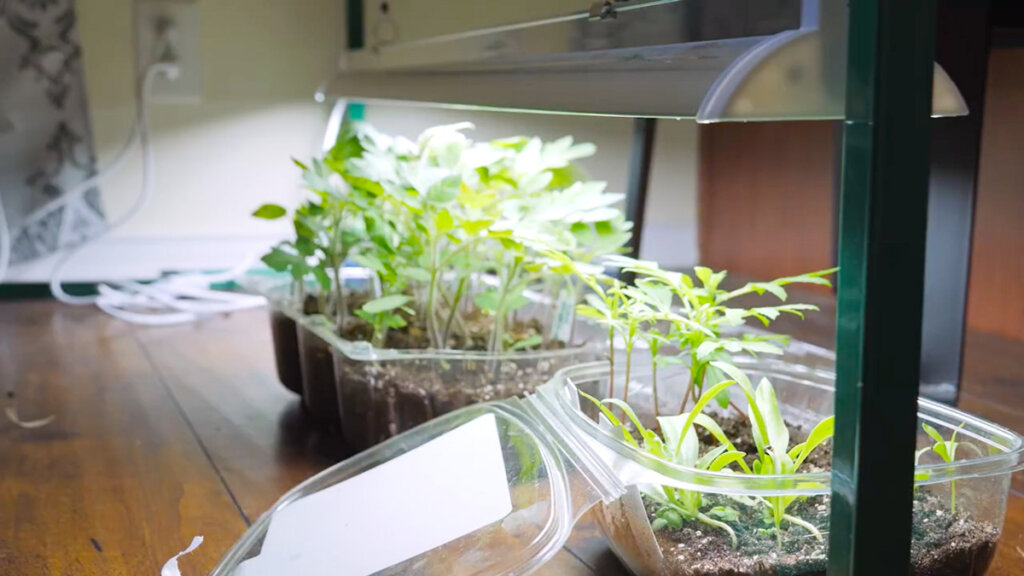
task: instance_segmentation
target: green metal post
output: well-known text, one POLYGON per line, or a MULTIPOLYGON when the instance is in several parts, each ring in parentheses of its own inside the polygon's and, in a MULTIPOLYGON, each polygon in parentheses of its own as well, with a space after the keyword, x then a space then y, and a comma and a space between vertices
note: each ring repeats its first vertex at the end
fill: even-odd
POLYGON ((346 0, 347 40, 347 48, 350 50, 358 50, 363 48, 365 43, 364 24, 364 0, 346 0))
POLYGON ((874 576, 908 574, 912 522, 913 464, 920 357, 929 160, 929 118, 931 109, 935 0, 850 0, 850 9, 839 247, 836 419, 836 431, 833 460, 829 576, 874 576))

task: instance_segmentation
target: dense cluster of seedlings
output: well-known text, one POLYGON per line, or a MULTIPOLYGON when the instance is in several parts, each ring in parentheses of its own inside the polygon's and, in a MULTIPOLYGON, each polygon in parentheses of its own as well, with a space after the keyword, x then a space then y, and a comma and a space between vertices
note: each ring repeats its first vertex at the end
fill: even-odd
MULTIPOLYGON (((726 330, 743 325, 749 317, 758 319, 766 326, 783 314, 802 316, 805 311, 816 310, 814 305, 787 303, 786 285, 798 283, 830 286, 827 276, 836 270, 832 269, 765 282, 751 282, 731 291, 720 287, 727 274, 697 266, 694 276, 661 269, 654 263, 616 257, 613 261, 636 278, 632 285, 600 274, 567 258, 560 258, 562 265, 573 270, 592 290, 577 312, 608 327, 610 340, 624 343, 625 370, 620 399, 615 397, 614 362, 609 371, 609 398, 602 400, 580 393, 600 407, 603 416, 626 442, 657 457, 682 466, 708 471, 755 475, 796 474, 811 453, 834 435, 832 416, 816 424, 805 441, 790 447, 790 433, 783 419, 772 383, 763 377, 756 387, 733 361, 734 355, 782 354, 782 335, 730 335, 726 330), (651 355, 652 374, 651 383, 656 424, 654 431, 645 426, 628 403, 633 351, 637 342, 644 342, 651 355), (677 413, 669 415, 659 415, 657 368, 670 363, 688 366, 688 385, 677 413), (713 417, 703 411, 712 402, 734 410, 749 421, 757 453, 749 455, 737 448, 713 417), (743 296, 773 295, 780 303, 743 308, 733 303, 743 296), (696 427, 701 427, 718 443, 701 454, 696 427), (730 391, 737 387, 746 399, 747 411, 742 411, 730 400, 730 391)), ((681 527, 684 520, 699 521, 727 533, 735 547, 737 538, 729 522, 739 517, 740 511, 732 506, 718 506, 705 510, 701 491, 662 487, 644 494, 659 504, 652 526, 655 530, 681 527)), ((782 524, 786 522, 802 527, 818 540, 823 538, 816 526, 786 512, 797 496, 752 497, 736 496, 732 499, 764 514, 781 546, 782 524)), ((614 359, 614 347, 608 355, 614 359)))
MULTIPOLYGON (((308 164, 297 162, 313 198, 294 212, 295 239, 276 246, 262 259, 270 268, 291 273, 300 292, 313 285, 321 313, 332 316, 340 332, 355 322, 371 326, 368 338, 378 347, 385 345, 389 331, 415 326, 425 349, 484 349, 492 353, 549 347, 553 340, 570 340, 563 327, 572 327, 572 318, 538 323, 525 330, 513 330, 518 311, 535 300, 551 302, 567 299, 569 315, 580 290, 579 281, 546 255, 552 249, 582 263, 619 251, 629 237, 631 228, 618 207, 623 195, 606 192, 604 182, 587 181, 575 161, 595 153, 594 145, 575 143, 570 136, 551 142, 522 137, 475 144, 463 134, 469 123, 427 129, 415 142, 383 135, 366 125, 351 125, 327 155, 308 164), (372 272, 374 292, 356 308, 340 273, 345 262, 354 262, 372 272), (487 326, 487 336, 473 339, 481 324, 487 326)), ((254 215, 271 219, 285 216, 285 208, 265 204, 254 215)), ((546 307, 554 316, 558 306, 546 307)))

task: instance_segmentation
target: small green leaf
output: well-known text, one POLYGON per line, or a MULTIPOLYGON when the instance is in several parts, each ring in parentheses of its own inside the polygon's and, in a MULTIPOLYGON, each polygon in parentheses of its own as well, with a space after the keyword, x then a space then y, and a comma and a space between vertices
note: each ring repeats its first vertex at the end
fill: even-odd
POLYGON ((412 280, 423 282, 428 282, 430 279, 430 273, 425 269, 417 267, 405 267, 398 270, 399 275, 412 280))
POLYGON ((796 458, 795 467, 799 467, 802 463, 816 448, 834 435, 834 417, 831 416, 824 419, 816 425, 804 443, 802 451, 796 458))
POLYGON ((454 221, 451 214, 448 210, 440 210, 437 214, 435 222, 436 229, 438 234, 444 234, 454 229, 454 221))
POLYGON ((255 217, 263 219, 272 220, 280 218, 287 213, 286 209, 276 204, 263 204, 251 214, 255 217))
POLYGON ((665 521, 668 527, 674 530, 680 530, 684 521, 682 514, 678 511, 672 508, 667 507, 660 510, 656 513, 656 518, 660 519, 665 521))
MULTIPOLYGON (((755 396, 757 400, 757 405, 764 419, 768 438, 760 440, 763 445, 766 441, 772 448, 775 454, 780 456, 788 452, 789 432, 781 415, 774 389, 767 378, 762 378, 756 390, 755 396)), ((755 436, 760 434, 755 426, 754 431, 755 436)))
POLYGON ((409 302, 411 298, 405 295, 389 295, 368 302, 362 306, 362 310, 372 314, 376 314, 393 310, 400 307, 409 302))
POLYGON ((503 312, 512 312, 517 310, 530 303, 530 301, 524 294, 514 294, 506 297, 506 299, 503 312))
POLYGON ((704 286, 706 286, 710 284, 712 280, 712 276, 713 272, 710 268, 700 266, 696 266, 694 269, 695 274, 704 286))
POLYGON ((714 518, 727 522, 733 522, 737 521, 739 517, 739 513, 735 508, 723 506, 717 506, 708 511, 708 515, 714 518))
POLYGON ((318 284, 323 292, 325 293, 331 290, 332 282, 327 272, 324 268, 318 266, 312 268, 313 275, 316 279, 318 284))
POLYGON ((729 450, 729 446, 723 444, 707 452, 698 459, 694 467, 701 470, 706 470, 724 453, 729 450))
POLYGON ((729 451, 719 456, 709 465, 708 470, 713 472, 717 472, 725 468, 732 463, 740 463, 745 464, 743 461, 745 457, 744 452, 734 451, 729 451))
POLYGON ((715 401, 718 406, 723 409, 727 409, 729 407, 731 400, 731 395, 729 389, 722 389, 715 397, 715 401))
POLYGON ((476 294, 474 297, 474 302, 481 310, 489 312, 495 312, 497 309, 500 297, 498 290, 492 289, 476 294))
POLYGON ((543 342, 543 337, 540 335, 534 335, 518 341, 508 348, 511 351, 533 348, 539 345, 543 342))
POLYGON ((923 429, 935 442, 940 443, 944 442, 945 440, 939 432, 933 427, 926 423, 923 423, 922 426, 923 429))

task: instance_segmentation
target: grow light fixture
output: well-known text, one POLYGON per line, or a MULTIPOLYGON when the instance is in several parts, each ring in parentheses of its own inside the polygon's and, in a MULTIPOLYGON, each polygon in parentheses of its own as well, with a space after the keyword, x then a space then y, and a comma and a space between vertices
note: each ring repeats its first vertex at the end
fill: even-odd
MULTIPOLYGON (((700 122, 841 119, 844 113, 847 9, 843 0, 783 0, 767 3, 762 0, 679 0, 580 2, 578 11, 567 12, 549 2, 481 3, 470 0, 446 0, 426 6, 412 0, 394 0, 350 23, 350 38, 366 38, 365 43, 346 53, 341 70, 319 94, 369 101, 384 100, 453 107, 530 112, 664 118, 692 118, 700 122), (437 18, 437 12, 458 17, 437 18)), ((933 89, 933 116, 965 116, 968 107, 948 75, 937 64, 933 89)))

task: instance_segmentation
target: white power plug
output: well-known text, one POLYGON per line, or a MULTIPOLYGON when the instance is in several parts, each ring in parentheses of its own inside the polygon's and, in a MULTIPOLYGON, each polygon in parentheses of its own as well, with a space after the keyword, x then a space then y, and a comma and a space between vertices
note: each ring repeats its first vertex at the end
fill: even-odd
POLYGON ((151 64, 159 63, 177 65, 164 67, 161 76, 154 81, 151 97, 152 102, 177 103, 199 103, 202 98, 202 74, 200 53, 199 6, 195 1, 183 2, 179 0, 141 0, 135 3, 136 35, 136 56, 138 73, 140 77, 151 64))

